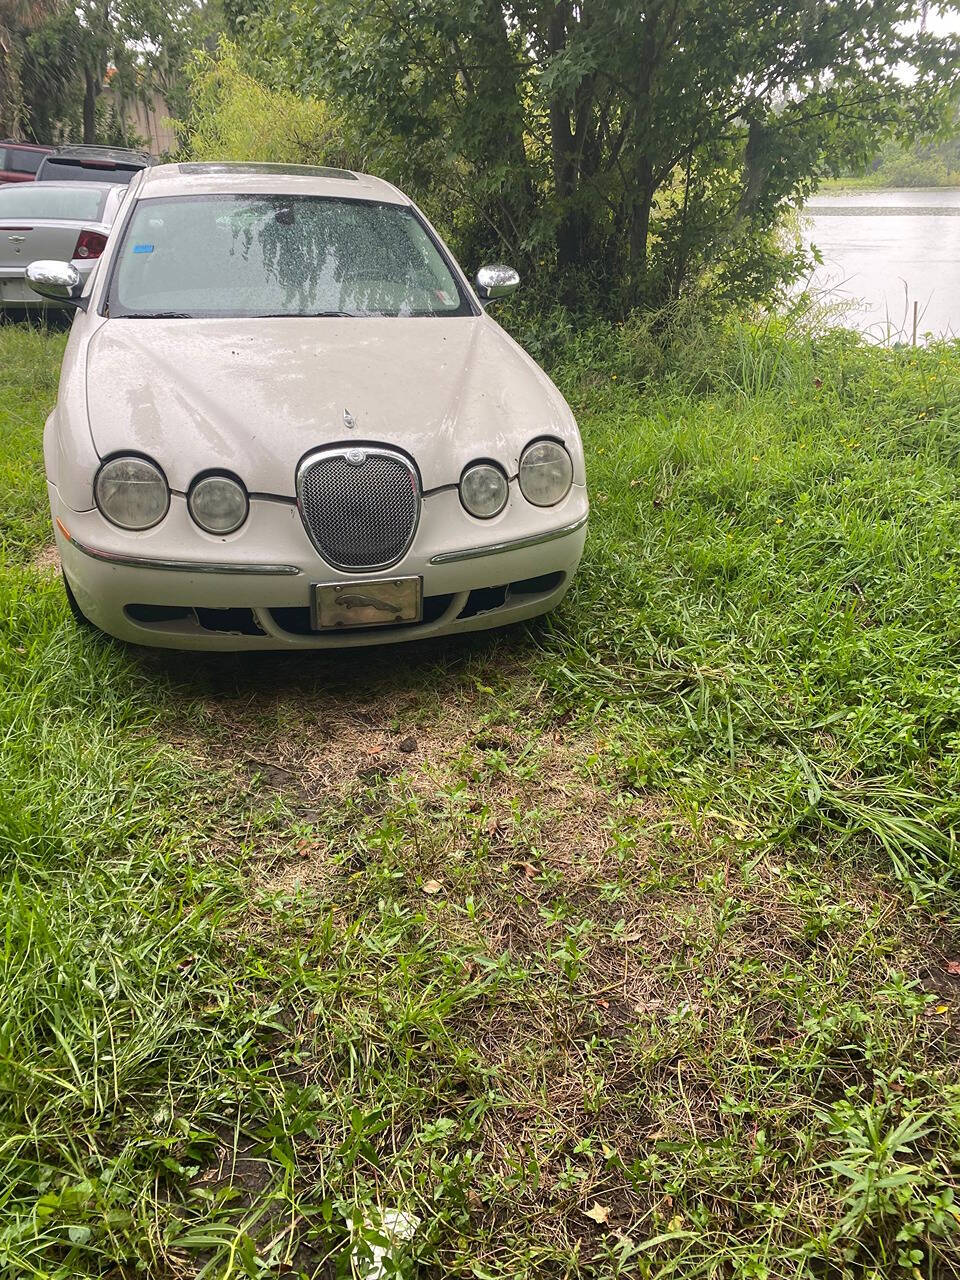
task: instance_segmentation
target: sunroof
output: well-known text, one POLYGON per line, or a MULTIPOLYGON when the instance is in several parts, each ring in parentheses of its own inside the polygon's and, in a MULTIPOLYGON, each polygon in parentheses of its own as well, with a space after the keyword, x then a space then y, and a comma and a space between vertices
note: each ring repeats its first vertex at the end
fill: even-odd
POLYGON ((186 162, 179 165, 180 173, 189 174, 225 175, 234 174, 284 174, 294 176, 311 176, 353 181, 358 180, 353 172, 337 168, 306 165, 292 165, 264 162, 186 162))

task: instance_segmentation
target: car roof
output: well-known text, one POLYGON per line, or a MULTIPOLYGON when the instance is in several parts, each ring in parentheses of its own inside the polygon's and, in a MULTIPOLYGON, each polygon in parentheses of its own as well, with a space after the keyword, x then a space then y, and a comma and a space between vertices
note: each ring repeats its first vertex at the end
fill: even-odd
POLYGON ((0 145, 7 147, 16 147, 33 151, 42 151, 48 153, 52 153, 56 148, 51 145, 34 143, 7 138, 1 138, 0 145))
MULTIPOLYGON (((50 189, 59 190, 84 191, 92 189, 98 191, 110 193, 118 190, 124 192, 126 187, 116 183, 91 181, 61 181, 51 180, 40 184, 44 190, 50 189)), ((3 184, 20 189, 30 190, 36 184, 18 183, 3 184)))
POLYGON ((286 194, 321 195, 408 205, 410 200, 389 183, 372 175, 322 166, 273 164, 254 162, 182 162, 157 166, 145 170, 137 192, 138 198, 224 193, 286 194))

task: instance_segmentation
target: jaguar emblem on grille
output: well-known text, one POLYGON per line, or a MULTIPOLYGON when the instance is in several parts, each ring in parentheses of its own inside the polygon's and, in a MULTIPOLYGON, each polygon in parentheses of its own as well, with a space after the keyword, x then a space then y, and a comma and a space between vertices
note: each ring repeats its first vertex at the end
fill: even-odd
POLYGON ((366 461, 366 453, 361 449, 350 449, 345 452, 344 456, 347 462, 354 466, 362 466, 366 461))

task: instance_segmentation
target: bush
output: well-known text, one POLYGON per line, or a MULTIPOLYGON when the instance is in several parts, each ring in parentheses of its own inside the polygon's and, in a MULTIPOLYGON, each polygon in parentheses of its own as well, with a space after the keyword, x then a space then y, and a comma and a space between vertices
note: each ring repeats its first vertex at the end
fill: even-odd
POLYGON ((270 87, 244 70, 238 47, 222 39, 215 56, 199 51, 190 67, 191 112, 186 122, 178 122, 182 149, 192 158, 349 166, 338 118, 321 100, 270 87))

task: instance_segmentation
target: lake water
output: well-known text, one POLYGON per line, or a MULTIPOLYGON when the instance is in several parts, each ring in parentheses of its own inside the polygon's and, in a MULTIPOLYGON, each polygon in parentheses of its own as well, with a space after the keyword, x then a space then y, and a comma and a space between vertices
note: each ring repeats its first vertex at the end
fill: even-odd
POLYGON ((851 304, 843 322, 877 338, 912 340, 914 301, 919 307, 918 341, 926 335, 960 336, 960 189, 886 190, 814 197, 805 208, 804 240, 820 248, 824 261, 812 277, 812 287, 832 300, 851 304))

